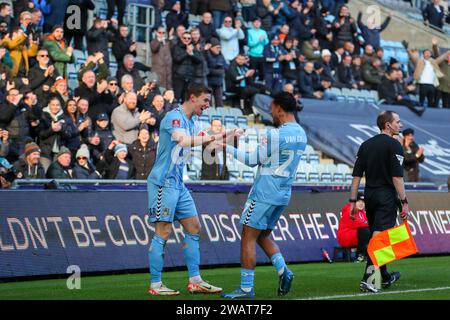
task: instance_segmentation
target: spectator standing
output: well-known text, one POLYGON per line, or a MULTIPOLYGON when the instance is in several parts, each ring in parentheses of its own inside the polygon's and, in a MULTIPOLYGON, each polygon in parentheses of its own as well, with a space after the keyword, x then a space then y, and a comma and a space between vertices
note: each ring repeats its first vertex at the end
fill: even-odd
POLYGON ((426 26, 430 25, 440 29, 442 29, 444 24, 444 8, 441 4, 440 6, 441 0, 432 0, 432 3, 428 3, 422 12, 424 22, 426 26))
POLYGON ((418 145, 415 141, 414 134, 414 129, 408 128, 402 131, 403 137, 402 143, 404 155, 404 162, 405 178, 406 182, 420 182, 419 168, 419 164, 424 162, 425 158, 424 149, 418 145))
POLYGON ((334 34, 333 38, 335 43, 349 41, 353 43, 356 38, 357 34, 357 28, 355 22, 351 17, 347 6, 344 5, 340 7, 338 15, 333 23, 332 27, 334 34))
POLYGON ((117 62, 121 62, 126 54, 130 54, 136 57, 137 43, 131 39, 129 32, 129 27, 126 25, 120 25, 115 31, 113 42, 112 51, 115 58, 117 62))
POLYGON ((56 25, 58 26, 53 27, 52 32, 44 41, 43 45, 47 50, 58 72, 58 74, 67 79, 67 64, 75 62, 73 51, 73 47, 67 46, 63 38, 64 34, 63 29, 61 25, 56 25))
POLYGON ((99 18, 96 18, 92 27, 88 30, 87 35, 87 50, 89 55, 93 55, 99 52, 103 53, 103 58, 107 66, 109 66, 109 60, 108 43, 113 41, 114 39, 115 30, 107 20, 103 20, 99 18))
POLYGON ((213 37, 210 41, 211 48, 205 52, 209 71, 207 78, 208 84, 212 91, 212 95, 214 98, 214 107, 223 107, 223 84, 225 77, 225 70, 227 65, 224 57, 221 52, 221 46, 219 40, 213 37))
POLYGON ((152 168, 155 161, 156 157, 157 142, 154 140, 146 126, 142 126, 139 130, 138 139, 131 144, 129 148, 129 153, 131 157, 132 163, 135 169, 135 180, 146 180, 152 168))
POLYGON ((125 95, 123 104, 118 107, 112 112, 111 121, 113 128, 113 133, 114 137, 122 143, 129 144, 133 142, 137 139, 138 131, 139 126, 143 123, 145 123, 149 120, 151 116, 150 112, 146 111, 139 112, 136 107, 137 107, 137 96, 134 92, 130 92, 125 95))
POLYGON ((30 65, 29 60, 30 57, 35 57, 38 51, 38 46, 37 42, 33 39, 32 35, 28 36, 25 33, 20 27, 16 27, 12 29, 11 38, 5 38, 1 41, 1 45, 5 47, 10 51, 10 55, 13 62, 13 66, 11 72, 11 78, 20 77, 27 77, 30 65))
MULTIPOLYGON (((226 163, 227 163, 227 154, 223 150, 215 149, 208 145, 202 145, 202 159, 201 176, 201 180, 229 180, 229 174, 226 163)), ((207 130, 201 132, 201 135, 206 135, 210 136, 222 133, 226 132, 225 131, 220 120, 215 119, 211 121, 211 127, 207 130)))
POLYGON ((230 16, 226 16, 223 20, 223 24, 222 28, 218 29, 217 33, 221 42, 221 46, 222 50, 225 60, 229 63, 235 59, 239 52, 239 40, 244 39, 245 35, 242 29, 242 24, 240 20, 235 20, 235 28, 232 27, 232 19, 230 16))
POLYGON ((248 52, 250 59, 250 68, 256 70, 255 78, 257 77, 262 82, 264 75, 264 58, 263 54, 265 46, 269 44, 268 33, 261 28, 261 19, 258 17, 253 20, 253 27, 248 30, 248 42, 249 52, 248 52))
POLYGON ((270 44, 265 47, 263 52, 265 61, 264 68, 264 79, 267 90, 274 94, 280 92, 282 89, 283 82, 282 73, 282 63, 288 55, 286 51, 280 46, 279 35, 273 35, 270 44))
POLYGON ((164 27, 159 27, 156 31, 156 37, 151 41, 150 46, 152 53, 152 71, 156 73, 159 78, 159 82, 161 86, 167 89, 172 89, 172 59, 170 43, 166 36, 166 32, 164 27))
POLYGON ((437 45, 437 40, 433 38, 432 43, 433 54, 436 58, 437 56, 436 61, 442 72, 444 76, 439 79, 439 85, 437 89, 438 91, 438 100, 442 98, 443 108, 450 108, 450 51, 448 51, 443 55, 439 55, 439 51, 437 45))
MULTIPOLYGON (((71 28, 67 26, 67 23, 64 24, 64 31, 66 43, 70 44, 73 39, 73 48, 84 52, 83 40, 84 36, 88 33, 88 22, 89 10, 95 10, 95 3, 91 0, 69 0, 68 7, 75 5, 80 9, 80 28, 71 28)), ((68 20, 70 16, 67 12, 64 21, 68 20)), ((51 6, 49 9, 52 10, 51 6)))
POLYGON ((28 76, 30 83, 29 85, 31 90, 35 91, 36 94, 41 102, 43 98, 44 92, 48 92, 53 85, 59 75, 58 72, 53 64, 49 64, 49 55, 47 49, 40 49, 37 53, 37 62, 30 70, 28 76))
POLYGON ((165 102, 163 96, 159 94, 158 94, 153 97, 151 104, 146 110, 150 112, 151 114, 151 118, 154 118, 154 120, 148 122, 146 128, 150 133, 156 132, 154 131, 159 132, 160 123, 168 111, 165 107, 165 102))
POLYGON ((234 9, 235 6, 237 1, 235 0, 209 0, 209 4, 208 8, 211 13, 212 11, 214 26, 216 29, 220 28, 220 25, 226 16, 232 16, 234 9))
POLYGON ((172 6, 170 12, 167 14, 166 19, 166 24, 167 30, 176 29, 179 25, 183 25, 186 28, 190 27, 189 26, 189 14, 181 10, 181 6, 180 1, 175 1, 172 6))
POLYGON ((48 14, 44 14, 44 33, 52 32, 57 25, 62 27, 65 21, 64 18, 65 18, 66 10, 68 6, 69 0, 47 0, 51 8, 50 12, 48 14))
POLYGON ((127 1, 125 0, 107 0, 107 13, 106 20, 112 21, 111 20, 114 14, 115 8, 116 6, 117 8, 117 20, 119 25, 123 25, 124 22, 123 19, 125 12, 126 5, 127 1))
POLYGON ((357 17, 357 24, 361 32, 362 36, 364 40, 364 45, 372 45, 373 48, 380 48, 380 36, 381 32, 387 28, 391 19, 392 14, 390 13, 383 23, 377 27, 376 21, 374 16, 370 16, 367 20, 367 26, 362 21, 362 12, 360 11, 357 17))
POLYGON ((286 57, 282 62, 282 72, 283 80, 288 83, 297 84, 298 71, 297 71, 299 64, 298 54, 293 46, 294 40, 293 42, 293 37, 289 36, 285 39, 282 50, 283 48, 286 53, 286 57))
POLYGON ((179 101, 185 99, 185 92, 188 85, 194 78, 196 68, 200 68, 203 61, 201 52, 194 48, 192 44, 192 37, 189 32, 185 32, 181 38, 181 42, 174 45, 172 49, 173 69, 173 75, 172 80, 175 93, 175 98, 179 101))
POLYGON ((206 44, 210 42, 211 38, 218 38, 218 36, 216 30, 213 23, 212 22, 212 16, 210 12, 204 12, 202 16, 202 20, 198 27, 200 31, 201 37, 205 40, 206 44))
POLYGON ((25 147, 24 153, 13 165, 15 169, 15 174, 17 179, 45 179, 45 171, 44 167, 40 163, 40 157, 41 151, 38 145, 33 142, 29 142, 25 147))

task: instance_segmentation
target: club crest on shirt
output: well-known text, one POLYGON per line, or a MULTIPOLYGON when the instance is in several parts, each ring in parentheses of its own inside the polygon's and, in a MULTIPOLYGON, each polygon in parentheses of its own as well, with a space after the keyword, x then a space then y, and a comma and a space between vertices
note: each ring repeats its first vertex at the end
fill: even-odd
POLYGON ((173 128, 178 127, 180 127, 180 123, 181 124, 179 119, 173 119, 172 122, 172 126, 173 128))
POLYGON ((404 157, 400 155, 395 154, 397 155, 396 156, 401 166, 403 165, 404 157))
POLYGON ((163 212, 163 216, 167 217, 168 215, 169 217, 169 209, 168 208, 164 208, 163 212))

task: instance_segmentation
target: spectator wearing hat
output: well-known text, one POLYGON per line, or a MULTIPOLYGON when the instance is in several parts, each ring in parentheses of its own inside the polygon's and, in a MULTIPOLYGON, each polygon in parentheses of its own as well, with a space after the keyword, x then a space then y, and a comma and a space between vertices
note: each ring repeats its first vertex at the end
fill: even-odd
POLYGON ((76 162, 73 169, 74 179, 102 179, 100 174, 92 163, 90 157, 90 153, 87 144, 82 144, 76 154, 76 162))
POLYGON ((253 20, 252 27, 248 31, 248 40, 247 44, 249 48, 248 54, 250 58, 250 68, 256 70, 255 76, 255 80, 257 76, 257 78, 262 82, 264 75, 264 58, 263 54, 265 46, 269 44, 268 34, 265 30, 261 29, 261 19, 258 17, 253 20))
POLYGON ((189 14, 181 10, 181 6, 180 1, 175 1, 172 5, 170 10, 166 17, 166 26, 169 31, 172 29, 175 30, 179 25, 183 25, 186 28, 190 27, 189 26, 189 14))
POLYGON ((336 80, 334 74, 335 76, 335 72, 333 69, 331 61, 331 54, 330 50, 324 48, 321 52, 321 59, 320 61, 323 67, 323 73, 322 71, 323 76, 331 81, 332 86, 335 86, 336 80))
POLYGON ((201 36, 205 41, 206 43, 210 42, 212 38, 218 38, 218 36, 216 30, 213 23, 212 22, 212 16, 210 12, 204 12, 202 16, 202 20, 200 24, 198 26, 201 36))
POLYGON ((91 158, 95 166, 102 176, 105 176, 107 165, 105 161, 104 154, 107 148, 114 139, 113 133, 110 128, 108 115, 106 113, 102 113, 97 116, 94 127, 93 131, 88 138, 88 143, 87 143, 91 156, 91 158))
POLYGON ((30 65, 29 60, 30 57, 35 57, 38 51, 38 45, 35 38, 33 39, 32 35, 28 36, 25 33, 20 27, 14 27, 11 32, 11 38, 4 38, 0 43, 0 44, 8 49, 10 53, 10 56, 13 62, 13 66, 11 70, 10 74, 12 78, 19 77, 27 77, 29 70, 30 65))
POLYGON ((53 162, 48 169, 46 174, 46 178, 51 179, 75 179, 74 175, 73 170, 71 165, 72 155, 71 151, 66 147, 62 146, 59 151, 56 155, 56 161, 53 162))
POLYGON ((337 234, 338 243, 341 247, 348 248, 357 247, 357 255, 358 253, 357 261, 360 262, 367 260, 367 248, 371 235, 365 210, 364 196, 362 192, 359 192, 357 197, 355 206, 357 210, 357 214, 355 214, 353 220, 350 215, 350 203, 347 203, 341 210, 341 217, 339 223, 337 234))
POLYGON ((123 104, 116 108, 112 113, 111 122, 113 126, 113 134, 116 139, 126 144, 130 144, 136 140, 138 133, 138 129, 141 124, 151 122, 151 113, 145 110, 139 112, 137 108, 137 96, 134 92, 130 92, 125 95, 123 104))
POLYGON ((44 168, 48 168, 55 157, 59 154, 60 150, 64 147, 65 150, 69 150, 65 146, 68 141, 72 142, 74 154, 79 146, 79 132, 77 126, 72 121, 69 116, 65 115, 61 107, 60 101, 55 96, 49 100, 48 106, 44 108, 41 120, 39 126, 39 133, 41 153, 41 158, 40 160, 44 168), (78 139, 78 145, 75 143, 78 139))
POLYGON ((127 160, 128 149, 125 144, 121 143, 117 140, 113 140, 105 152, 105 158, 108 165, 106 179, 124 180, 129 179, 134 179, 134 175, 135 171, 133 164, 128 158, 127 160))
POLYGON ((159 84, 163 87, 167 89, 172 89, 172 59, 170 43, 166 35, 165 27, 159 26, 156 31, 156 36, 150 43, 150 47, 152 54, 152 71, 158 75, 159 80, 159 84))
MULTIPOLYGON (((51 34, 44 40, 43 47, 46 48, 52 60, 59 75, 66 79, 67 77, 67 64, 76 62, 75 61, 73 53, 73 48, 69 45, 68 47, 63 39, 64 35, 63 27, 60 25, 56 25, 52 30, 51 34)), ((52 11, 55 11, 54 7, 52 11)))
POLYGON ((233 26, 233 20, 230 16, 226 16, 223 20, 223 24, 221 28, 216 30, 219 37, 223 54, 226 61, 229 63, 234 60, 239 53, 239 40, 245 39, 245 35, 242 29, 242 22, 238 19, 235 20, 234 29, 233 26))
POLYGON ((225 76, 225 72, 227 64, 223 55, 222 56, 220 41, 216 38, 211 38, 210 43, 211 47, 205 52, 209 72, 207 77, 208 85, 212 90, 212 95, 214 98, 214 107, 223 107, 223 91, 222 87, 225 76))
POLYGON ((420 173, 419 164, 424 162, 425 158, 424 151, 423 147, 420 147, 415 141, 414 130, 410 128, 406 128, 402 133, 403 136, 402 143, 404 154, 404 162, 403 162, 405 173, 405 177, 407 182, 419 182, 420 178, 420 173))
POLYGON ((147 127, 148 126, 143 125, 139 130, 138 139, 131 144, 129 148, 129 154, 130 154, 132 163, 135 169, 135 180, 146 180, 154 164, 156 157, 157 143, 147 127))
POLYGON ((264 79, 267 90, 274 94, 281 91, 283 83, 282 72, 282 63, 288 55, 285 49, 280 45, 279 36, 274 34, 271 38, 271 42, 264 49, 264 57, 265 61, 264 68, 264 79))
POLYGON ((15 169, 15 174, 17 179, 45 179, 45 171, 44 167, 40 163, 40 157, 41 151, 38 145, 33 142, 29 142, 25 147, 24 153, 13 165, 15 169))

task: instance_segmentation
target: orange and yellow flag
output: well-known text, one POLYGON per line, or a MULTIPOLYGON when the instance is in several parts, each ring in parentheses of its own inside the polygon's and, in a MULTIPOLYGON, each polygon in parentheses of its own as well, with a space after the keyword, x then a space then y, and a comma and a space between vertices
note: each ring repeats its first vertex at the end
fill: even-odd
POLYGON ((406 222, 398 226, 379 233, 372 237, 367 247, 367 251, 373 263, 377 268, 393 261, 401 259, 414 254, 418 252, 415 242, 407 222, 406 222))

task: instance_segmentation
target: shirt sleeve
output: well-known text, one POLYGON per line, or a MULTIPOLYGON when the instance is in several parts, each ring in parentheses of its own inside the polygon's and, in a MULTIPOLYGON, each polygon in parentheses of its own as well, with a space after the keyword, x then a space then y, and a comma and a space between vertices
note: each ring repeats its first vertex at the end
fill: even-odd
POLYGON ((365 144, 362 144, 359 149, 357 155, 356 161, 355 162, 354 169, 352 175, 354 177, 363 177, 366 169, 366 161, 364 157, 364 151, 363 153, 364 145, 365 144))
POLYGON ((395 141, 392 146, 391 150, 390 159, 390 165, 392 177, 403 177, 403 166, 404 158, 403 149, 401 145, 398 141, 395 141))
POLYGON ((170 136, 174 133, 178 131, 180 131, 187 134, 186 128, 184 128, 182 119, 180 114, 175 113, 170 113, 166 115, 161 124, 162 130, 166 130, 169 134, 170 136))

